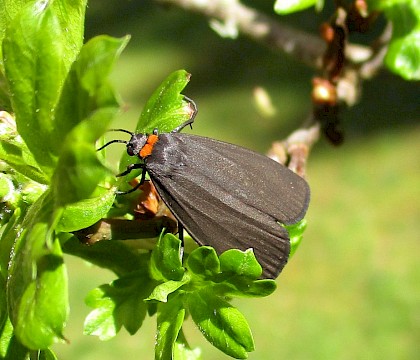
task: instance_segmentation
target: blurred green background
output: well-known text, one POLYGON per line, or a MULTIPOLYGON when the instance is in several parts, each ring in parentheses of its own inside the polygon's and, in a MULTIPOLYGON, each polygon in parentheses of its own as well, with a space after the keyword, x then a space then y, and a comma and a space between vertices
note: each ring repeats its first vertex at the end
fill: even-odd
MULTIPOLYGON (((420 359, 420 227, 420 127, 419 84, 408 83, 384 71, 378 77, 364 84, 363 97, 359 104, 343 113, 346 141, 340 148, 334 148, 322 140, 315 147, 309 159, 308 178, 312 191, 312 200, 307 218, 308 226, 302 245, 278 279, 278 290, 269 298, 236 300, 235 304, 247 317, 255 337, 256 351, 250 354, 249 359, 420 359)), ((118 63, 112 79, 124 100, 124 110, 113 125, 133 130, 143 105, 152 92, 169 73, 182 68, 192 73, 192 79, 184 93, 196 101, 200 109, 192 132, 243 145, 265 153, 273 140, 282 139, 306 118, 310 110, 310 81, 315 72, 292 59, 274 54, 265 48, 246 39, 223 39, 210 29, 205 18, 173 8, 160 7, 154 1, 90 1, 86 26, 86 39, 104 33, 119 37, 129 33, 133 37, 118 63), (277 112, 270 119, 261 115, 254 104, 253 91, 259 85, 270 93, 277 112)), ((71 344, 61 344, 54 347, 60 359, 101 360, 121 359, 128 360, 153 358, 155 318, 149 319, 135 336, 129 336, 124 329, 114 340, 103 342, 94 337, 82 336, 83 320, 90 310, 83 302, 89 290, 115 278, 111 273, 88 265, 79 259, 67 257, 70 278, 71 314, 66 334, 71 344)), ((185 328, 189 344, 202 346, 204 359, 225 359, 229 358, 206 343, 190 322, 185 328)), ((309 12, 280 19, 314 32, 324 15, 309 12)), ((269 13, 273 2, 248 1, 269 13)))

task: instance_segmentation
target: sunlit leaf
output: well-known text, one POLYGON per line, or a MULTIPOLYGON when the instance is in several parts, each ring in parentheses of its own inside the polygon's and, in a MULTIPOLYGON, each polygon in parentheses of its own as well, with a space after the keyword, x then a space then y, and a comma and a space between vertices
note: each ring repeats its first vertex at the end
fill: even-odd
POLYGON ((6 19, 8 27, 6 31, 3 43, 3 62, 10 90, 13 110, 16 115, 17 130, 24 140, 43 172, 50 176, 56 160, 54 146, 51 140, 56 125, 54 113, 64 81, 71 63, 75 57, 82 43, 81 32, 83 28, 84 0, 75 7, 68 6, 65 0, 52 2, 38 1, 26 3, 18 11, 15 6, 6 19), (63 15, 63 9, 60 4, 66 7, 77 15, 70 19, 63 15))
POLYGON ((158 305, 157 326, 155 352, 155 360, 161 360, 172 359, 173 357, 175 343, 181 328, 185 315, 185 309, 180 298, 175 296, 170 303, 161 303, 158 305))
POLYGON ((140 327, 147 313, 147 304, 143 301, 150 293, 155 284, 142 272, 135 272, 118 279, 109 284, 103 285, 91 291, 86 298, 86 304, 94 309, 88 316, 85 321, 84 330, 84 334, 97 336, 102 340, 107 340, 113 337, 118 333, 123 325, 130 334, 134 334, 140 327))
POLYGON ((11 320, 17 337, 22 344, 31 349, 46 349, 55 342, 63 341, 63 331, 67 318, 69 309, 68 304, 67 274, 63 261, 61 249, 58 241, 53 238, 53 232, 51 226, 54 222, 52 218, 52 201, 49 193, 45 193, 30 209, 26 215, 22 225, 23 230, 20 234, 14 249, 15 254, 12 260, 7 285, 8 299, 11 320))
POLYGON ((240 359, 245 359, 248 355, 247 353, 254 350, 254 344, 251 332, 248 324, 242 314, 228 302, 206 290, 199 290, 188 295, 188 309, 194 321, 199 329, 209 342, 230 356, 240 359))
POLYGON ((181 279, 184 273, 184 269, 182 265, 180 254, 181 248, 181 242, 178 238, 171 234, 166 234, 161 237, 152 253, 150 269, 152 277, 157 280, 172 280, 176 281, 181 279))

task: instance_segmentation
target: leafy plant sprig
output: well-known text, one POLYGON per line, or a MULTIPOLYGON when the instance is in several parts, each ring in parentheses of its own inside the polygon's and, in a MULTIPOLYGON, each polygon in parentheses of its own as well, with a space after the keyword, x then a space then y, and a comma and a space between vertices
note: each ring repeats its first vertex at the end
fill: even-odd
MULTIPOLYGON (((261 269, 252 252, 229 251, 218 257, 211 247, 201 247, 180 258, 180 241, 171 234, 162 235, 152 252, 145 253, 119 242, 108 241, 89 246, 82 245, 72 233, 92 225, 112 212, 115 192, 114 177, 95 148, 95 143, 104 133, 119 109, 118 97, 107 79, 113 65, 128 41, 128 37, 117 39, 101 35, 82 44, 85 2, 39 0, 35 1, 6 1, 2 3, 0 20, 2 48, 1 79, 7 85, 1 88, 1 108, 14 115, 3 114, 0 132, 0 156, 2 169, 0 187, 2 198, 0 240, 0 357, 20 359, 36 358, 55 359, 50 345, 66 340, 64 332, 69 313, 67 274, 62 252, 77 256, 114 272, 117 277, 115 281, 92 290, 85 301, 94 309, 86 319, 84 332, 106 340, 114 336, 124 326, 131 335, 138 331, 146 315, 157 315, 158 331, 156 346, 156 358, 200 358, 199 351, 190 348, 182 332, 183 321, 189 315, 210 342, 228 355, 243 359, 255 346, 245 317, 229 303, 232 297, 265 297, 275 290, 275 281, 259 280, 261 269)), ((190 114, 181 92, 190 79, 184 70, 170 75, 153 94, 140 117, 137 130, 149 132, 157 127, 162 131, 169 131, 187 119, 190 114)), ((303 227, 298 226, 292 238, 299 240, 303 227)), ((123 157, 120 167, 125 167, 128 160, 123 157)))
POLYGON ((67 275, 57 234, 87 225, 105 216, 113 202, 114 190, 98 187, 98 182, 110 176, 110 172, 98 159, 93 143, 103 134, 120 107, 107 78, 115 61, 129 39, 118 39, 100 36, 83 45, 83 27, 86 2, 42 1, 2 2, 1 36, 2 44, 1 78, 8 88, 2 97, 2 108, 14 113, 16 123, 10 122, 2 128, 0 152, 3 169, 12 185, 3 204, 3 214, 9 214, 7 222, 2 224, 0 244, 2 256, 0 266, 2 290, 0 354, 22 359, 35 351, 50 357, 49 345, 64 340, 63 332, 69 311, 68 300, 67 275), (88 215, 85 211, 85 201, 97 203, 88 215))

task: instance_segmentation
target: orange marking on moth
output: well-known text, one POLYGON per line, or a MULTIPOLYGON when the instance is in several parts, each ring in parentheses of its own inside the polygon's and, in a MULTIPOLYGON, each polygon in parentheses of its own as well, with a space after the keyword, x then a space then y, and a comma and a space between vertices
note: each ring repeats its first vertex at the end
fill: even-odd
POLYGON ((147 141, 147 142, 143 147, 140 152, 140 157, 143 158, 147 157, 148 156, 152 153, 154 145, 158 140, 158 135, 152 134, 148 136, 147 141))

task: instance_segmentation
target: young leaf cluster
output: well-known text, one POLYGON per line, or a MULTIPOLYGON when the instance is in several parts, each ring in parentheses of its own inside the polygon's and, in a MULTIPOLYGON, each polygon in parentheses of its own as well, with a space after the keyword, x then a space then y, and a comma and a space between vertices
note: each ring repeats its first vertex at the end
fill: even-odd
POLYGON ((98 160, 94 143, 106 130, 119 107, 117 99, 107 79, 115 61, 128 40, 100 36, 83 45, 83 27, 86 2, 60 1, 2 1, 0 25, 1 56, 0 71, 2 87, 0 99, 3 112, 0 133, 0 146, 2 195, 0 241, 0 282, 1 286, 0 317, 0 358, 23 359, 36 356, 54 358, 48 347, 55 342, 64 340, 63 330, 69 313, 68 301, 67 276, 59 236, 62 231, 69 231, 94 222, 106 215, 114 200, 114 191, 98 187, 98 183, 111 176, 110 171, 98 160), (86 211, 86 204, 95 201, 95 206, 86 211))
POLYGON ((181 241, 170 233, 161 237, 147 261, 143 261, 144 268, 124 275, 110 284, 101 286, 90 293, 85 302, 94 309, 85 321, 85 332, 106 339, 113 338, 123 325, 131 335, 138 330, 147 314, 157 314, 157 329, 155 351, 155 359, 186 358, 185 352, 189 353, 190 358, 199 358, 191 354, 199 355, 190 348, 182 332, 183 321, 189 315, 207 340, 222 351, 235 358, 247 358, 247 353, 255 349, 249 326, 244 317, 229 301, 232 297, 258 297, 270 295, 276 288, 274 280, 259 280, 262 270, 251 250, 244 252, 237 250, 230 250, 218 257, 212 247, 200 247, 194 250, 187 256, 183 266, 180 254, 181 241))
MULTIPOLYGON (((230 250, 218 257, 211 247, 201 247, 182 257, 180 241, 171 234, 162 235, 152 252, 143 252, 116 241, 101 241, 92 246, 82 245, 72 233, 97 223, 100 219, 127 208, 114 206, 115 195, 114 176, 103 163, 102 154, 96 151, 95 142, 104 134, 119 108, 118 98, 108 80, 114 64, 128 41, 127 37, 120 39, 100 35, 83 44, 83 26, 86 1, 53 0, 3 0, 0 7, 0 78, 0 103, 2 111, 0 115, 0 196, 0 359, 56 359, 50 348, 53 343, 66 341, 64 331, 69 314, 67 272, 62 253, 72 254, 116 273, 117 279, 111 283, 100 286, 89 293, 85 301, 93 309, 86 319, 84 333, 106 340, 115 336, 123 326, 131 335, 138 331, 147 315, 157 315, 156 359, 199 359, 199 351, 189 347, 182 331, 183 321, 190 316, 207 340, 222 351, 235 358, 245 358, 255 347, 246 319, 229 301, 235 297, 258 297, 270 295, 276 287, 273 280, 259 280, 262 270, 251 251, 230 250)), ((170 131, 190 118, 191 109, 181 92, 189 81, 189 74, 182 70, 173 73, 158 87, 145 106, 136 128, 140 132, 152 132, 155 127, 162 132, 170 131)), ((290 229, 293 246, 297 246, 304 228, 302 224, 290 229)), ((123 169, 134 160, 124 155, 119 166, 123 169)))

